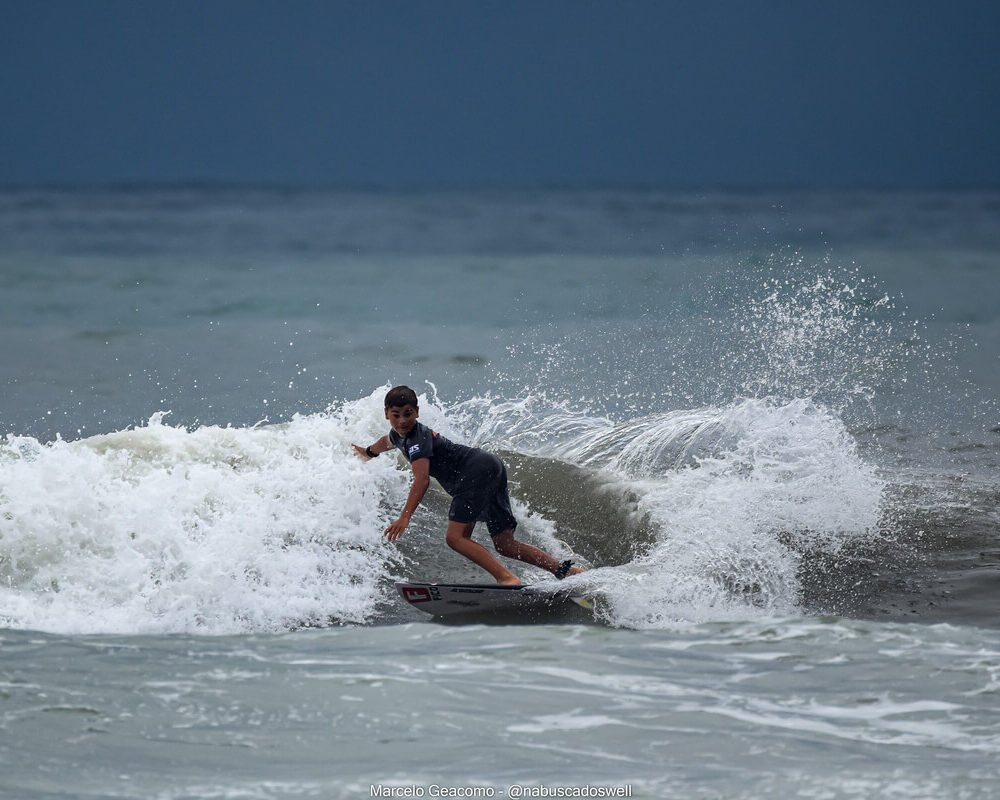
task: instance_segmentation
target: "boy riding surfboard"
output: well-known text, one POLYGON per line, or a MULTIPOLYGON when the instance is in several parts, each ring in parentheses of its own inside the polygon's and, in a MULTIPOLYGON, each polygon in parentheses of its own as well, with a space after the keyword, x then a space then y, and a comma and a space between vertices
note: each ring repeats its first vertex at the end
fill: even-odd
POLYGON ((432 476, 452 498, 445 539, 449 546, 490 573, 499 585, 520 585, 520 579, 506 568, 484 547, 470 538, 477 521, 485 521, 497 553, 547 570, 560 579, 584 571, 569 561, 560 561, 538 548, 516 539, 514 533, 517 523, 511 509, 505 465, 498 457, 481 449, 454 443, 419 422, 418 400, 414 391, 407 386, 396 386, 388 392, 384 400, 385 416, 390 424, 391 432, 365 448, 352 443, 356 456, 367 461, 393 449, 399 449, 410 464, 414 477, 407 500, 399 517, 386 528, 383 536, 392 543, 402 536, 428 488, 432 476))

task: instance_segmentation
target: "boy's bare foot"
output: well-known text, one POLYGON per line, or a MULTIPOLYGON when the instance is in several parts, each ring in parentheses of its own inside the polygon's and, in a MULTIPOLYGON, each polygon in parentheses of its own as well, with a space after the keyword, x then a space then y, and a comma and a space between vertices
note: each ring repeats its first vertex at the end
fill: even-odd
POLYGON ((567 573, 567 576, 579 574, 583 573, 586 569, 579 567, 571 567, 567 573))
POLYGON ((521 585, 521 580, 516 576, 512 575, 510 578, 506 578, 498 580, 497 583, 499 585, 521 585))

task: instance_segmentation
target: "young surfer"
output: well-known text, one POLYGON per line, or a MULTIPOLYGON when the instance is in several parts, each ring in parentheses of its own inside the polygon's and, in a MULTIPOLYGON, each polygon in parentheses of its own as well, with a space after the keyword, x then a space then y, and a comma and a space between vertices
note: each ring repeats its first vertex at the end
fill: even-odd
POLYGON ((359 457, 365 461, 398 447, 410 464, 414 477, 407 500, 398 519, 388 526, 383 535, 392 543, 402 535, 428 488, 430 477, 434 477, 452 498, 446 535, 446 544, 487 571, 502 585, 517 585, 521 580, 506 568, 483 546, 472 540, 471 536, 477 521, 485 521, 496 551, 500 554, 545 569, 559 578, 584 571, 568 561, 561 562, 534 546, 518 541, 513 534, 517 523, 511 510, 505 466, 499 458, 483 450, 454 443, 418 422, 419 411, 416 393, 407 386, 396 386, 385 397, 385 416, 391 427, 391 432, 368 447, 352 446, 359 457))

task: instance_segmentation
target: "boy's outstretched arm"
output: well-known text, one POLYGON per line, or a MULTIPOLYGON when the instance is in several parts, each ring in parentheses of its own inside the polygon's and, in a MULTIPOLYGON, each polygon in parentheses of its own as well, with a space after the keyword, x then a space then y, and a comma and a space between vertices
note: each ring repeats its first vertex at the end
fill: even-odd
MULTIPOLYGON (((385 537, 391 542, 396 541, 406 529, 413 514, 423 498, 429 486, 429 459, 421 458, 411 463, 414 479, 406 502, 399 518, 390 525, 384 532, 385 537)), ((352 443, 355 454, 364 461, 369 461, 380 454, 395 449, 387 435, 381 438, 367 448, 361 447, 352 443), (375 455, 369 455, 369 451, 375 455)))
POLYGON ((423 498, 429 486, 430 477, 429 472, 430 461, 426 458, 420 458, 410 463, 414 476, 410 491, 402 512, 397 520, 388 526, 383 534, 390 542, 396 541, 403 533, 408 525, 413 514, 423 498))
POLYGON ((382 437, 367 448, 351 443, 356 455, 365 461, 369 461, 373 456, 368 455, 368 450, 376 455, 392 450, 393 446, 390 441, 388 435, 382 437))

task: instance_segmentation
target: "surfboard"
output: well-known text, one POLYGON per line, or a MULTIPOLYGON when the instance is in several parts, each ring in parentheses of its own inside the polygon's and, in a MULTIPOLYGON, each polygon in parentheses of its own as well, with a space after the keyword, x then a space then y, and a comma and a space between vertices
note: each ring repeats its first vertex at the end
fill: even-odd
POLYGON ((583 595, 568 589, 530 585, 507 586, 495 584, 450 584, 409 582, 395 582, 395 586, 402 599, 418 610, 434 616, 483 613, 512 612, 571 604, 587 609, 592 609, 591 601, 583 595))

